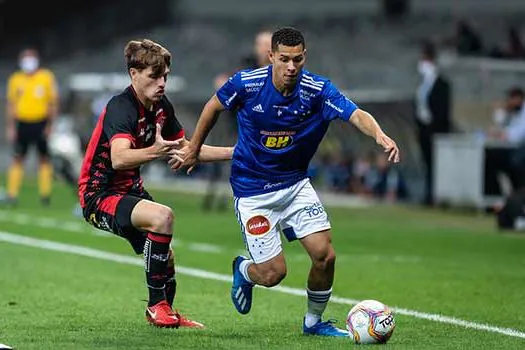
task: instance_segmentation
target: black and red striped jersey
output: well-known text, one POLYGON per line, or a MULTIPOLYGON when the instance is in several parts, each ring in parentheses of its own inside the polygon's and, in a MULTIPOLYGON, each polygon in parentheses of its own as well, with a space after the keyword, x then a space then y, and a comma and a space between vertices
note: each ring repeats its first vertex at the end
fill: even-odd
POLYGON ((130 140, 133 149, 145 148, 154 144, 157 122, 162 128, 161 134, 165 140, 174 140, 184 136, 184 130, 176 117, 173 105, 164 95, 151 111, 145 109, 137 97, 131 85, 121 93, 110 100, 99 118, 86 150, 78 183, 78 192, 80 203, 82 207, 92 198, 102 192, 108 192, 124 194, 131 192, 139 192, 143 190, 143 183, 140 173, 140 167, 126 170, 115 170, 112 166, 110 149, 112 140, 119 138, 126 138, 130 140))

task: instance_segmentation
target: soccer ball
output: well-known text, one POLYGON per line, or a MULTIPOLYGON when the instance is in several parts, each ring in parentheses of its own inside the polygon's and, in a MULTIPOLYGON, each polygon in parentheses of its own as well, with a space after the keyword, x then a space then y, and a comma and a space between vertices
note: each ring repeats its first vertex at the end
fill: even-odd
POLYGON ((396 325, 393 312, 384 304, 376 300, 363 300, 352 307, 347 316, 346 325, 350 335, 356 344, 367 344, 386 343, 392 335, 396 325))

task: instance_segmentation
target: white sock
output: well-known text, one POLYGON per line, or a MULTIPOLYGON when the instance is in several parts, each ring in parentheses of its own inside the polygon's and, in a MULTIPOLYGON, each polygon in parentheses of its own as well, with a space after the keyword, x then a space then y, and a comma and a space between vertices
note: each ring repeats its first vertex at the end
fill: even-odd
POLYGON ((248 273, 248 269, 251 264, 253 264, 253 261, 248 259, 247 260, 243 260, 240 264, 239 269, 243 277, 249 282, 253 284, 254 284, 252 280, 250 278, 248 273))
POLYGON ((307 288, 307 304, 308 308, 307 312, 305 316, 305 323, 306 327, 312 327, 321 320, 324 311, 330 298, 333 289, 331 289, 324 291, 313 291, 307 288))

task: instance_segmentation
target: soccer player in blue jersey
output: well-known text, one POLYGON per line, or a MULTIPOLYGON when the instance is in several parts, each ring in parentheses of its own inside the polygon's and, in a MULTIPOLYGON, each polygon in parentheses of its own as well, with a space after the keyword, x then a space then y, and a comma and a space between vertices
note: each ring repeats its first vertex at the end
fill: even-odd
POLYGON ((339 92, 329 80, 303 69, 306 57, 305 43, 302 33, 295 29, 286 27, 273 32, 271 51, 269 55, 272 64, 258 69, 240 71, 229 78, 204 107, 188 147, 184 164, 172 164, 174 169, 185 165, 191 170, 196 163, 201 147, 221 112, 226 109, 237 111, 239 137, 234 151, 230 179, 234 195, 235 209, 249 257, 237 256, 233 262, 233 282, 231 298, 236 309, 242 314, 249 313, 252 302, 252 289, 255 284, 270 287, 279 284, 285 276, 287 269, 281 245, 280 232, 290 241, 298 239, 308 253, 312 262, 307 284, 307 311, 303 321, 303 334, 334 336, 348 336, 347 332, 334 326, 332 321, 322 321, 322 315, 331 296, 336 256, 331 241, 331 226, 326 212, 307 176, 308 165, 325 134, 331 121, 338 119, 352 123, 362 132, 372 137, 388 154, 389 161, 399 162, 399 150, 395 142, 385 134, 373 117, 339 92))

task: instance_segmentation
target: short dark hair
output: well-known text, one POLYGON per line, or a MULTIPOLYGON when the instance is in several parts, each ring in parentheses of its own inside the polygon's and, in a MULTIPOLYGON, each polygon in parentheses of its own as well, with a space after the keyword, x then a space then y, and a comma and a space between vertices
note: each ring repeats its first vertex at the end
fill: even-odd
POLYGON ((520 87, 519 86, 515 86, 511 88, 507 91, 507 94, 510 99, 511 98, 517 97, 521 98, 525 98, 525 94, 524 90, 520 87))
POLYGON ((292 47, 296 46, 301 45, 305 48, 305 41, 302 33, 298 30, 292 27, 285 27, 279 29, 272 34, 272 41, 271 45, 272 51, 276 52, 280 44, 285 46, 292 47))
POLYGON ((421 51, 423 56, 426 58, 430 60, 435 60, 436 58, 436 48, 434 43, 430 41, 424 41, 422 45, 422 49, 421 51))

